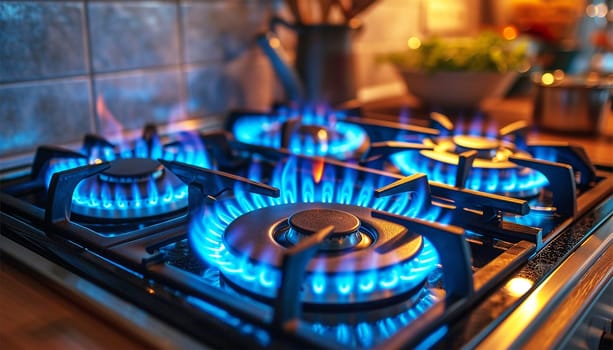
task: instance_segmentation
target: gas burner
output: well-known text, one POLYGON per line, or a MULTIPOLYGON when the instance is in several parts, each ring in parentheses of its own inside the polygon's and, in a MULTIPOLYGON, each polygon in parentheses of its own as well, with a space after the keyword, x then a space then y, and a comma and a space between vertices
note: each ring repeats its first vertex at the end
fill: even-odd
POLYGON ((514 143, 506 138, 514 127, 508 126, 495 133, 491 132, 484 135, 475 127, 466 133, 461 130, 454 130, 453 124, 445 117, 439 114, 433 113, 435 119, 441 125, 447 125, 440 137, 426 140, 425 144, 433 148, 417 151, 401 152, 390 156, 393 163, 403 174, 426 173, 431 180, 455 186, 469 188, 475 190, 509 196, 526 198, 538 194, 540 190, 548 184, 547 178, 541 173, 532 169, 520 166, 509 160, 510 157, 528 159, 533 159, 532 155, 521 147, 522 140, 518 140, 514 143), (461 174, 467 161, 469 170, 465 177, 461 174), (447 136, 453 129, 456 134, 447 136))
POLYGON ((144 127, 143 137, 116 145, 105 139, 94 135, 86 135, 80 154, 64 152, 61 157, 49 159, 49 165, 45 175, 48 187, 52 177, 56 173, 87 165, 108 162, 110 167, 95 176, 87 177, 77 185, 72 197, 72 212, 86 219, 110 219, 127 220, 167 214, 187 207, 187 187, 173 174, 165 169, 157 159, 174 160, 207 168, 211 167, 210 159, 199 135, 187 132, 177 133, 166 143, 162 143, 155 127, 151 125, 144 127))
POLYGON ((280 243, 286 241, 294 245, 318 232, 328 226, 333 225, 334 229, 322 245, 321 249, 330 250, 342 250, 352 248, 357 249, 370 246, 374 238, 372 234, 368 234, 368 230, 361 229, 361 220, 349 211, 325 208, 309 208, 292 214, 287 221, 288 226, 276 229, 275 239, 280 243))
POLYGON ((183 208, 187 206, 187 189, 177 177, 170 172, 165 172, 163 166, 158 161, 146 158, 120 158, 110 162, 110 167, 97 176, 87 178, 78 185, 73 196, 72 212, 77 214, 89 217, 112 219, 123 218, 135 218, 151 216, 167 213, 183 208))
POLYGON ((342 160, 359 159, 368 149, 369 139, 365 130, 357 125, 343 120, 347 116, 342 112, 334 112, 321 108, 316 110, 284 108, 279 108, 270 114, 243 115, 232 121, 231 131, 239 141, 249 144, 278 148, 285 148, 296 154, 315 156, 326 156, 342 160))
POLYGON ((241 274, 228 273, 224 270, 224 277, 234 285, 245 291, 251 292, 267 298, 275 298, 277 288, 270 288, 268 281, 273 281, 272 286, 279 285, 277 272, 281 267, 281 258, 285 249, 299 243, 302 236, 313 234, 331 224, 336 228, 324 242, 320 252, 309 264, 304 289, 302 299, 304 303, 323 305, 367 303, 393 299, 423 285, 426 276, 436 267, 437 256, 431 244, 421 236, 416 235, 411 239, 396 243, 395 238, 406 232, 402 226, 371 218, 369 209, 345 204, 321 203, 294 203, 261 208, 247 213, 237 218, 226 227, 223 238, 230 260, 246 259, 241 274), (268 270, 269 276, 258 274, 262 268, 268 270))
MULTIPOLYGON (((317 254, 308 264, 300 298, 306 310, 352 310, 384 304, 391 305, 410 298, 421 290, 428 275, 437 268, 439 257, 431 242, 417 232, 408 235, 406 228, 385 220, 373 218, 371 212, 373 208, 413 218, 424 208, 424 197, 418 193, 400 193, 392 200, 388 197, 374 197, 375 190, 385 177, 378 173, 360 172, 352 168, 341 168, 319 160, 291 157, 287 162, 281 162, 273 171, 271 185, 280 189, 280 197, 274 198, 248 192, 236 187, 232 196, 219 199, 204 207, 203 215, 192 221, 190 240, 199 256, 220 270, 223 280, 235 290, 266 302, 272 302, 280 286, 282 259, 285 253, 328 225, 333 225, 334 229, 320 246, 317 254)), ((435 207, 429 215, 435 219, 443 220, 435 207)), ((251 177, 259 178, 255 171, 251 177)))
POLYGON ((102 172, 99 176, 100 180, 112 183, 135 183, 158 179, 164 174, 163 166, 158 161, 146 158, 129 158, 125 159, 118 159, 111 161, 109 168, 102 172))

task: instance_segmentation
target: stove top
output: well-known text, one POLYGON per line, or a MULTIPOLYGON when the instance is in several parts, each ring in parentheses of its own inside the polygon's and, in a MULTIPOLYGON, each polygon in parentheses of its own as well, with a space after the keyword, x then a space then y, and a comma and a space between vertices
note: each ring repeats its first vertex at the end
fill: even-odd
POLYGON ((40 146, 26 175, 13 176, 5 169, 0 193, 3 252, 18 259, 20 249, 31 251, 141 308, 202 345, 216 346, 356 348, 443 347, 475 346, 561 264, 609 218, 613 210, 611 169, 596 169, 582 148, 568 144, 525 141, 526 124, 516 123, 497 129, 482 124, 470 126, 455 125, 446 116, 434 113, 428 127, 354 117, 352 111, 294 110, 284 107, 269 113, 236 112, 229 116, 225 131, 158 133, 154 126, 145 127, 141 137, 117 144, 89 134, 78 151, 52 146, 40 146))

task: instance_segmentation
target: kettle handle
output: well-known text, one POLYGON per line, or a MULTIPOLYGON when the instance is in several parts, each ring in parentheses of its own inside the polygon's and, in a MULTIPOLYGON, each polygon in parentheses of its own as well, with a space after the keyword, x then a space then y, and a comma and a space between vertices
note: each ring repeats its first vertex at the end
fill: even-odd
POLYGON ((287 99, 291 101, 298 102, 303 101, 305 96, 303 83, 297 72, 289 62, 287 55, 281 44, 280 40, 274 32, 276 25, 281 24, 296 31, 297 27, 278 17, 273 17, 270 22, 271 30, 265 33, 259 34, 256 39, 257 44, 263 51, 270 61, 275 72, 285 90, 287 99))
POLYGON ((279 25, 285 26, 287 28, 295 31, 298 32, 300 28, 300 26, 296 24, 292 23, 289 22, 284 19, 277 16, 273 16, 270 20, 270 21, 269 25, 271 30, 274 32, 276 27, 279 25))

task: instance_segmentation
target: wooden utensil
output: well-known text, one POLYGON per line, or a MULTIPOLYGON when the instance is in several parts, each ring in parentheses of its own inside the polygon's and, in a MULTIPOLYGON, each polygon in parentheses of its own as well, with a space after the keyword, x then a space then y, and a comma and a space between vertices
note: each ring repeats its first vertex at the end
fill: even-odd
POLYGON ((300 11, 300 6, 299 8, 298 0, 286 0, 286 3, 292 14, 296 23, 302 23, 303 21, 300 11))
POLYGON ((375 0, 353 0, 348 12, 348 20, 349 20, 355 17, 359 14, 363 12, 377 1, 375 0))
POLYGON ((330 13, 332 8, 333 2, 333 0, 321 0, 319 1, 321 13, 321 18, 324 23, 326 23, 329 21, 330 13))

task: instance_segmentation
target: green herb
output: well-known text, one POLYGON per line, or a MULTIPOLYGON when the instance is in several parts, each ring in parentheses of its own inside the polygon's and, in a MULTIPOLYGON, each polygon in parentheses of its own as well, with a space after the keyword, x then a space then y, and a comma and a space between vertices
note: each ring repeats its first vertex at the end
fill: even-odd
POLYGON ((382 57, 383 61, 390 62, 402 69, 411 70, 418 70, 431 72, 442 71, 487 71, 506 72, 521 69, 527 62, 527 43, 519 40, 506 40, 495 32, 485 31, 475 37, 446 38, 434 37, 423 41, 420 47, 416 49, 409 49, 404 52, 391 53, 382 57))

